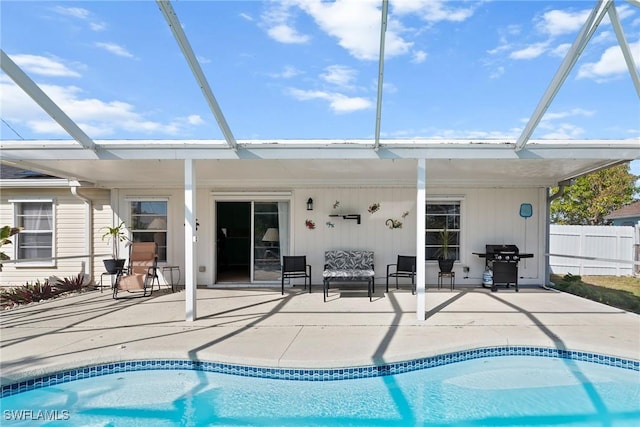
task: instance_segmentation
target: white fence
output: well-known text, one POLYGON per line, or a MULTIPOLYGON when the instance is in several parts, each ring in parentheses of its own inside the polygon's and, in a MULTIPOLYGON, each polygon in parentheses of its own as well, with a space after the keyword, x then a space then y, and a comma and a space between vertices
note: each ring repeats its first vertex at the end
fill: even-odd
POLYGON ((640 226, 585 226, 563 225, 550 225, 549 260, 551 272, 555 274, 598 275, 627 276, 638 272, 637 267, 638 256, 640 245, 640 226))

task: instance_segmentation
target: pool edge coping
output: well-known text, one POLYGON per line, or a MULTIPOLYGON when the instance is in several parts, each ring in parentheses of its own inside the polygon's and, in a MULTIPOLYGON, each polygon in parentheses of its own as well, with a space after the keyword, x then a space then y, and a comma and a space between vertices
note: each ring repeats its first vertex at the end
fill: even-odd
POLYGON ((298 381, 334 381, 350 379, 369 378, 398 374, 482 358, 506 356, 528 356, 554 358, 588 362, 640 372, 640 360, 631 359, 583 351, 557 349, 548 347, 528 346, 491 346, 451 352, 404 361, 351 367, 309 368, 266 367, 187 359, 159 359, 133 360, 99 363, 63 370, 42 373, 8 384, 2 385, 0 394, 1 398, 40 388, 56 385, 77 380, 124 372, 148 370, 195 370, 241 376, 298 381))

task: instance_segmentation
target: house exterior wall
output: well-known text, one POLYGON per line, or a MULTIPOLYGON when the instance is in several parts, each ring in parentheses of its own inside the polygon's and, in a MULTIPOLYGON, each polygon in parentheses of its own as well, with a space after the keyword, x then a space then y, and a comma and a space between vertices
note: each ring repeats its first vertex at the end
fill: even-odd
MULTIPOLYGON (((102 257, 97 256, 90 261, 88 257, 87 232, 87 210, 83 201, 73 195, 69 189, 44 188, 23 189, 4 188, 0 200, 0 225, 15 225, 14 204, 9 200, 52 199, 54 206, 54 255, 57 259, 46 265, 36 267, 5 262, 0 277, 0 286, 15 286, 38 280, 42 281, 50 276, 67 277, 75 276, 82 271, 82 262, 92 262, 94 277, 98 276, 103 269, 102 257)), ((92 200, 92 237, 94 254, 111 254, 110 246, 105 242, 101 242, 99 228, 111 222, 109 190, 85 190, 80 192, 92 200)), ((15 261, 15 245, 10 245, 3 250, 15 261)), ((86 269, 91 270, 87 264, 86 269)))
MULTIPOLYGON (((415 255, 416 213, 416 188, 405 186, 313 186, 243 190, 204 185, 198 187, 196 209, 198 221, 197 242, 197 285, 213 285, 215 278, 215 207, 216 193, 233 191, 237 195, 247 194, 247 200, 265 191, 290 201, 290 254, 306 255, 313 268, 313 283, 320 284, 325 251, 333 249, 365 249, 375 251, 376 281, 384 283, 386 264, 395 263, 397 255, 415 255), (328 216, 332 214, 361 214, 361 225, 354 220, 328 216), (390 229, 384 224, 389 219, 402 221, 402 228, 390 229), (306 211, 306 201, 310 196, 314 202, 314 211, 306 211), (368 207, 375 203, 380 203, 380 210, 369 214, 368 207), (306 219, 315 222, 315 230, 305 227, 306 219)), ((454 267, 457 284, 481 284, 484 261, 472 252, 484 252, 486 244, 516 244, 522 252, 534 252, 535 258, 520 262, 520 284, 535 284, 544 282, 544 249, 546 188, 433 188, 427 187, 427 200, 457 199, 461 201, 462 216, 461 259, 454 267), (532 203, 533 217, 526 219, 519 216, 520 203, 532 203)), ((81 189, 80 193, 92 199, 93 249, 95 254, 111 254, 111 245, 101 239, 105 226, 122 221, 129 224, 129 200, 149 198, 168 200, 168 219, 167 261, 159 266, 174 265, 180 267, 182 284, 184 281, 184 190, 180 188, 128 188, 108 190, 81 189)), ((69 190, 29 189, 15 190, 4 190, 0 203, 0 224, 13 224, 13 211, 9 199, 17 197, 54 197, 56 206, 56 256, 83 255, 86 247, 84 234, 85 214, 84 202, 72 195, 69 190)), ((61 260, 52 268, 17 268, 6 263, 0 282, 4 285, 15 285, 52 275, 64 277, 78 274, 82 259, 61 260)), ((438 264, 429 260, 426 264, 426 285, 437 283, 438 264)), ((104 269, 101 256, 95 256, 93 264, 94 279, 98 282, 104 269)), ((127 248, 123 244, 119 252, 126 254, 127 248)))
POLYGON ((640 216, 636 216, 634 217, 620 218, 612 219, 611 221, 613 226, 629 226, 640 225, 640 216))

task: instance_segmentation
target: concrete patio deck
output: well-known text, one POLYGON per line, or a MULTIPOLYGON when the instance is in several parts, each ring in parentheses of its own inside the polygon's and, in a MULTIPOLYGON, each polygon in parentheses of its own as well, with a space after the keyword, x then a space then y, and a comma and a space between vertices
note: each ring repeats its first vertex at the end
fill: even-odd
POLYGON ((106 362, 147 359, 186 359, 272 367, 304 367, 311 368, 355 366, 388 363, 468 349, 492 346, 535 346, 584 351, 635 359, 640 359, 640 316, 574 296, 537 287, 522 287, 519 293, 507 288, 494 294, 482 288, 463 288, 452 291, 429 288, 426 293, 427 321, 421 322, 415 318, 416 300, 407 289, 382 294, 379 288, 372 303, 362 292, 332 290, 328 302, 324 303, 319 289, 310 294, 298 288, 289 289, 282 297, 279 288, 198 289, 198 321, 185 322, 184 292, 156 292, 149 298, 113 301, 109 292, 102 293, 95 291, 5 311, 1 314, 1 385, 62 370, 106 362))

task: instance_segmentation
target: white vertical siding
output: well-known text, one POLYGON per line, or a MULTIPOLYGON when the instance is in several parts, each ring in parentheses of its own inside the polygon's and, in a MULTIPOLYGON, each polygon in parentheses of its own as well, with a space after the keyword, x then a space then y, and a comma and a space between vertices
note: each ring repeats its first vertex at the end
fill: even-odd
MULTIPOLYGON (((466 283, 480 283, 484 269, 484 260, 472 253, 484 253, 486 244, 515 244, 521 252, 534 253, 534 258, 519 262, 519 275, 522 279, 522 283, 536 283, 543 276, 544 260, 543 253, 544 243, 543 239, 544 229, 544 192, 539 189, 499 188, 455 190, 440 189, 436 190, 427 188, 427 199, 436 199, 440 196, 460 196, 462 200, 462 229, 463 227, 461 258, 454 268, 457 280, 465 277, 461 267, 466 266, 470 269, 466 283), (521 203, 531 203, 533 207, 533 217, 525 219, 519 216, 521 203)), ((427 281, 436 281, 438 268, 436 263, 429 263, 427 271, 427 281)))
POLYGON ((292 253, 299 255, 306 255, 308 262, 313 266, 313 281, 319 284, 324 263, 324 251, 338 249, 370 250, 374 252, 374 259, 377 281, 384 280, 386 265, 395 262, 398 254, 411 255, 415 253, 415 190, 404 188, 308 188, 294 191, 294 199, 295 221, 293 225, 295 238, 292 253), (354 220, 337 217, 330 217, 331 214, 361 214, 361 225, 354 220), (403 222, 402 228, 390 229, 384 224, 387 219, 395 219, 403 222), (305 202, 311 196, 314 201, 314 211, 306 211, 305 202), (368 207, 375 203, 380 203, 380 210, 372 214, 368 212, 368 207), (304 222, 308 219, 314 221, 317 227, 313 230, 307 229, 304 222), (341 205, 334 210, 333 206, 337 200, 341 205), (404 211, 410 212, 406 218, 401 218, 404 211), (327 226, 327 222, 333 223, 334 227, 327 226))
MULTIPOLYGON (((415 255, 416 229, 416 191, 414 187, 338 187, 318 186, 301 188, 270 188, 270 191, 291 191, 291 254, 306 254, 313 269, 313 283, 320 283, 325 251, 333 249, 362 249, 375 251, 376 281, 383 283, 387 264, 395 263, 397 255, 415 255), (361 224, 338 217, 328 217, 332 214, 361 214, 361 224), (401 220, 403 224, 402 228, 390 230, 384 223, 389 219, 401 220), (314 211, 306 211, 306 201, 310 196, 314 201, 314 211), (372 203, 380 203, 380 210, 372 214, 367 211, 372 203), (315 231, 305 228, 305 219, 313 220, 316 225, 315 231), (340 206, 334 210, 333 203, 340 201, 340 206), (326 225, 328 220, 334 224, 333 229, 326 225), (409 213, 402 219, 403 212, 409 213)), ((535 257, 520 263, 521 283, 537 283, 543 280, 544 266, 544 189, 454 188, 430 188, 427 183, 427 199, 442 197, 459 197, 462 202, 462 241, 461 260, 455 267, 457 283, 480 284, 485 262, 471 252, 484 252, 486 244, 516 244, 521 250, 534 253, 535 257), (525 220, 519 216, 520 203, 532 203, 533 217, 525 220), (466 279, 462 266, 468 266, 470 270, 466 279)), ((111 246, 101 239, 105 226, 111 225, 114 215, 128 223, 128 198, 150 196, 168 198, 168 265, 179 265, 184 279, 184 193, 183 188, 148 189, 80 190, 93 200, 94 248, 95 254, 111 254, 111 246)), ((83 202, 72 196, 68 190, 42 192, 57 199, 57 239, 58 255, 81 255, 85 248, 84 235, 83 202)), ((213 192, 211 185, 198 188, 197 217, 200 225, 198 229, 197 262, 204 271, 197 273, 198 284, 213 284, 215 240, 213 192)), ((30 281, 51 275, 68 276, 80 272, 80 259, 58 263, 55 269, 17 269, 7 266, 2 274, 2 284, 30 281)), ((1 223, 12 224, 13 213, 7 199, 16 195, 3 190, 0 212, 1 223)), ((432 285, 436 282, 438 267, 436 262, 426 262, 426 283, 432 285)), ((94 277, 97 282, 103 270, 102 255, 94 259, 94 277)), ((29 190, 30 195, 39 195, 35 190, 29 190)))

